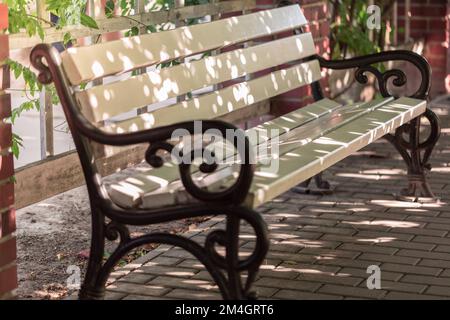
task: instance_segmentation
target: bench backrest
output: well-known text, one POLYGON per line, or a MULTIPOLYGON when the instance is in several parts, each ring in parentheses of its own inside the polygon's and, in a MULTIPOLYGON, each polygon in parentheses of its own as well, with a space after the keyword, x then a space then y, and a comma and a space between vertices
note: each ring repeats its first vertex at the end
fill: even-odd
POLYGON ((321 76, 319 62, 314 59, 305 59, 317 54, 311 33, 294 33, 307 23, 299 5, 292 5, 185 27, 83 47, 70 48, 61 55, 63 69, 73 88, 75 97, 84 116, 106 131, 119 133, 157 127, 188 120, 216 118, 319 80, 321 76), (82 91, 78 85, 105 77, 104 84, 92 86, 82 91), (164 68, 151 68, 158 64, 178 60, 182 63, 164 68), (136 108, 153 107, 150 112, 136 114, 136 108), (222 48, 222 53, 214 55, 198 55, 222 48), (145 73, 134 75, 129 71, 147 68, 145 73), (205 93, 192 95, 197 90, 210 88, 205 93), (166 103, 165 108, 154 107, 166 103))

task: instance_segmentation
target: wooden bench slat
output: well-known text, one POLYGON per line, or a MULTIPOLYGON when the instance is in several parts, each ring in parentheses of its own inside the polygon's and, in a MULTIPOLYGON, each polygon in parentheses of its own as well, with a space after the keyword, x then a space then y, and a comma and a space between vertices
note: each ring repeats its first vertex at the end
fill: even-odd
MULTIPOLYGON (((125 207, 134 207, 140 204, 142 194, 148 194, 156 190, 161 187, 161 182, 165 187, 179 179, 179 174, 177 169, 170 162, 166 162, 163 168, 146 170, 137 174, 131 175, 133 176, 113 185, 110 192, 117 203, 125 207)), ((283 117, 272 120, 256 127, 246 130, 249 132, 264 129, 277 128, 280 136, 290 132, 297 127, 322 117, 338 109, 341 105, 328 99, 324 99, 308 106, 291 112, 283 117), (285 120, 288 118, 296 119, 296 122, 285 120)), ((178 185, 172 186, 170 188, 180 187, 178 185)))
MULTIPOLYGON (((256 172, 250 195, 247 202, 249 206, 255 207, 275 197, 288 189, 322 171, 324 166, 328 167, 424 112, 426 104, 424 101, 407 98, 402 98, 397 100, 383 99, 365 104, 356 106, 357 112, 347 112, 347 118, 332 130, 329 123, 322 121, 322 128, 319 121, 306 122, 304 132, 298 132, 298 136, 293 136, 281 143, 279 151, 280 155, 280 166, 276 175, 272 175, 260 170, 256 172), (309 131, 312 140, 307 143, 301 141, 309 131), (317 130, 325 133, 311 132, 315 124, 320 124, 317 130), (323 126, 329 130, 322 130, 323 126), (354 114, 358 114, 356 120, 354 114)), ((140 173, 126 180, 124 186, 129 186, 128 191, 133 190, 134 202, 122 194, 120 190, 112 191, 111 195, 116 202, 121 197, 119 204, 123 206, 135 206, 142 202, 142 207, 149 207, 172 203, 184 203, 193 201, 179 183, 178 171, 167 167, 167 171, 151 170, 146 173, 140 173), (141 184, 149 179, 161 178, 161 176, 168 177, 165 189, 141 184), (160 199, 162 193, 172 194, 164 196, 160 199)), ((212 184, 220 180, 225 181, 232 171, 223 166, 218 176, 209 178, 212 184)), ((329 112, 324 114, 330 116, 330 112, 337 112, 335 108, 331 107, 329 112)), ((349 110, 349 106, 337 109, 349 110)))
POLYGON ((345 125, 385 105, 395 99, 391 97, 389 98, 381 98, 365 103, 358 103, 344 106, 333 111, 322 117, 318 118, 314 121, 302 125, 292 130, 282 137, 285 137, 279 147, 279 154, 282 155, 287 153, 294 149, 307 144, 311 141, 327 134, 335 130, 340 127, 345 125))
POLYGON ((276 176, 255 173, 250 195, 246 203, 252 207, 256 207, 272 199, 303 181, 317 174, 348 156, 387 134, 425 112, 426 106, 426 101, 408 98, 400 98, 381 107, 356 120, 349 123, 303 146, 293 150, 281 157, 279 170, 276 176))
MULTIPOLYGON (((261 168, 263 163, 268 163, 274 157, 282 157, 305 145, 342 127, 383 106, 395 99, 392 98, 382 98, 366 103, 357 103, 338 108, 333 109, 312 121, 306 121, 301 125, 290 130, 285 131, 278 141, 273 142, 279 150, 272 150, 272 144, 270 143, 262 147, 267 148, 266 152, 257 156, 258 167, 261 168)), ((222 171, 218 170, 208 176, 209 188, 217 189, 225 183, 233 181, 233 170, 224 163, 222 171)), ((151 203, 157 201, 159 196, 159 192, 150 192, 144 194, 142 198, 143 206, 147 206, 151 203)), ((172 184, 170 187, 171 193, 176 193, 183 194, 182 200, 189 201, 188 195, 181 184, 172 184)), ((268 121, 263 127, 247 130, 250 131, 257 130, 265 131, 275 128, 268 121)), ((284 116, 295 123, 295 113, 284 116)), ((255 173, 255 176, 265 176, 264 170, 255 173)), ((228 161, 232 164, 235 158, 231 157, 228 161)), ((274 175, 269 172, 269 177, 274 175)), ((273 122, 277 123, 279 118, 273 122)), ((276 133, 272 138, 277 137, 276 133)))
POLYGON ((237 50, 163 69, 150 72, 121 81, 95 87, 75 93, 82 111, 88 119, 95 122, 105 120, 125 112, 141 107, 164 101, 200 89, 217 84, 286 63, 311 56, 315 54, 314 41, 311 34, 307 33, 280 39, 252 47, 237 50))
POLYGON ((242 82, 211 93, 207 94, 185 101, 181 102, 170 107, 162 108, 150 113, 142 114, 136 117, 108 125, 103 128, 104 131, 119 133, 142 130, 171 124, 182 121, 196 120, 217 118, 230 112, 235 111, 297 88, 318 81, 321 77, 319 63, 315 60, 284 69, 273 72, 269 74, 246 82, 242 82))
MULTIPOLYGON (((293 149, 289 147, 289 151, 281 156, 279 167, 276 174, 269 174, 265 171, 257 170, 246 202, 247 206, 255 208, 295 186, 300 182, 312 177, 322 171, 324 167, 329 167, 386 134, 391 132, 398 127, 423 113, 426 107, 426 101, 407 98, 402 98, 384 105, 342 126, 300 147, 293 149)), ((197 201, 189 196, 184 189, 174 184, 171 192, 179 195, 175 200, 179 204, 197 201)), ((154 192, 143 195, 142 207, 152 207, 158 204, 159 195, 154 192)), ((219 181, 226 185, 231 183, 231 170, 223 170, 220 176, 212 182, 219 181)))
POLYGON ((149 192, 167 187, 175 181, 179 179, 179 172, 175 166, 169 162, 166 162, 164 166, 154 171, 154 174, 150 175, 137 174, 117 183, 115 183, 111 186, 110 195, 118 205, 125 207, 135 207, 141 203, 141 197, 145 192, 149 192))
POLYGON ((67 76, 72 85, 78 85, 84 82, 127 71, 211 50, 294 29, 307 24, 306 20, 298 5, 293 5, 220 20, 212 22, 174 29, 169 31, 154 33, 132 37, 86 47, 73 47, 62 53, 61 58, 67 76))

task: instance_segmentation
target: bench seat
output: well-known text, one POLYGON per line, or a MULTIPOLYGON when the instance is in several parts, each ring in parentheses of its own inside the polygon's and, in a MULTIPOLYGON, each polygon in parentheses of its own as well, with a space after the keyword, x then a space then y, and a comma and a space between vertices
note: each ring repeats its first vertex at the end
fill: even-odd
MULTIPOLYGON (((325 99, 265 123, 257 127, 247 130, 247 134, 251 135, 251 131, 263 129, 267 133, 271 129, 278 128, 279 155, 269 153, 257 157, 272 156, 279 157, 279 167, 276 174, 270 172, 258 161, 253 182, 245 203, 247 207, 255 208, 322 171, 324 167, 329 167, 339 161, 387 134, 423 113, 426 107, 426 101, 404 97, 399 99, 389 98, 380 98, 370 102, 343 106, 333 101, 325 99)), ((115 203, 126 208, 134 207, 151 208, 191 203, 196 201, 184 189, 178 173, 178 167, 169 162, 162 168, 158 169, 141 170, 121 181, 111 184, 109 190, 110 196, 115 203)), ((223 165, 216 173, 204 174, 197 172, 196 179, 199 185, 212 191, 219 189, 234 179, 232 166, 223 165)))

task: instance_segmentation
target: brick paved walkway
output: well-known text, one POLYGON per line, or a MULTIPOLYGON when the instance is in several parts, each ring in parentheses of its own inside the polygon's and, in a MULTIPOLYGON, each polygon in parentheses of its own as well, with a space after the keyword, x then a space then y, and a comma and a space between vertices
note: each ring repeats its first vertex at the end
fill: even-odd
MULTIPOLYGON (((336 185, 336 193, 328 196, 301 196, 290 191, 260 209, 270 227, 271 247, 256 284, 260 297, 274 299, 352 299, 357 298, 380 299, 450 299, 450 181, 450 118, 447 112, 450 100, 436 105, 435 109, 441 116, 443 128, 442 138, 433 157, 433 170, 430 176, 432 188, 442 199, 441 203, 424 205, 393 201, 391 195, 405 185, 405 167, 396 152, 382 140, 340 163, 327 172, 326 177, 336 185), (366 288, 367 270, 368 265, 377 265, 381 267, 382 290, 370 290, 366 288)), ((111 299, 196 299, 219 298, 219 294, 201 265, 183 250, 161 246, 146 256, 114 273, 107 297, 111 299)), ((203 241, 206 233, 212 228, 224 227, 223 219, 215 218, 190 231, 187 235, 198 241, 203 241)), ((242 251, 249 250, 252 246, 251 237, 243 235, 242 240, 242 251)))

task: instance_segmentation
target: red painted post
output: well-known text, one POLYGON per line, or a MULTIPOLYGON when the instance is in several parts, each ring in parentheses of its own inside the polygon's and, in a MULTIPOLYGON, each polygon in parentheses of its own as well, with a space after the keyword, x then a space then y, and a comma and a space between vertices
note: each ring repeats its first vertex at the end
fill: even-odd
POLYGON ((445 19, 446 21, 446 43, 447 53, 446 57, 447 61, 446 66, 446 80, 445 78, 446 92, 450 94, 450 0, 447 0, 447 10, 445 19))
POLYGON ((11 100, 10 95, 6 93, 6 89, 9 88, 10 80, 9 70, 4 64, 5 59, 9 56, 9 44, 8 35, 3 32, 8 26, 8 9, 6 4, 0 3, 0 299, 9 299, 14 297, 14 292, 17 287, 16 245, 15 227, 15 212, 13 207, 14 199, 14 185, 12 179, 14 172, 13 161, 13 157, 10 151, 12 130, 11 125, 5 122, 5 118, 9 117, 11 113, 11 100))

